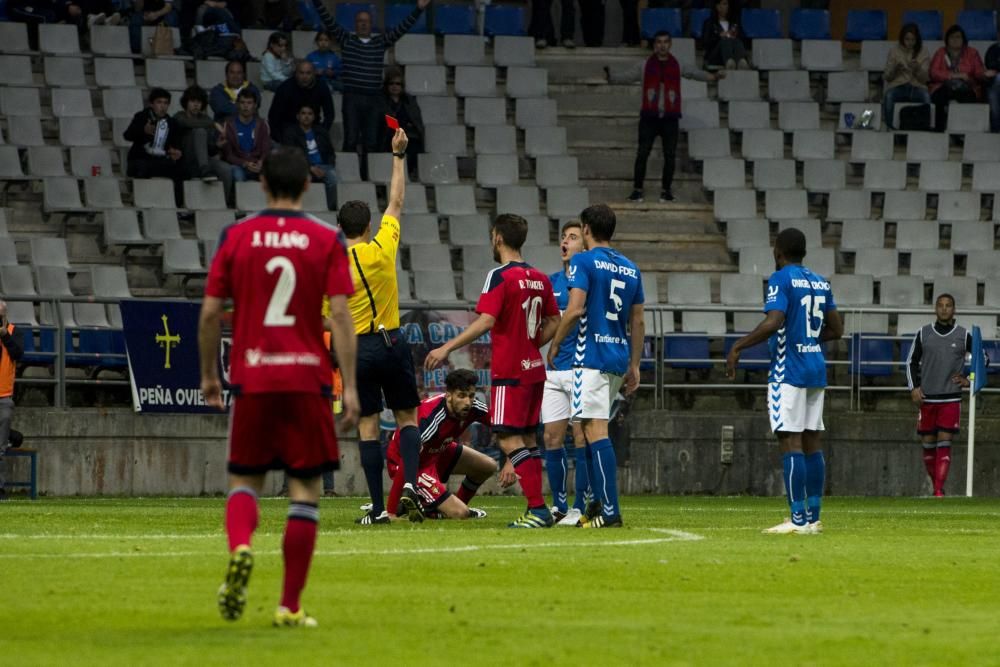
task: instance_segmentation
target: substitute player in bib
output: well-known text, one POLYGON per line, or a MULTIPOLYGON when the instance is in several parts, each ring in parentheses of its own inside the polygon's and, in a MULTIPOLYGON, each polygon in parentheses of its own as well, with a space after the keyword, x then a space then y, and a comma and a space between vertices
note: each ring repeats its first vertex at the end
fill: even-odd
POLYGON ((372 238, 371 213, 366 202, 348 201, 339 210, 338 221, 347 238, 349 259, 355 292, 348 302, 358 339, 357 381, 361 407, 359 430, 360 457, 373 507, 355 521, 362 525, 388 524, 390 519, 384 508, 383 472, 384 466, 381 443, 379 439, 379 416, 384 402, 393 412, 400 434, 400 454, 402 462, 404 485, 399 508, 412 521, 422 521, 416 490, 416 481, 419 462, 420 436, 417 426, 417 408, 420 402, 410 347, 399 329, 399 302, 396 263, 401 234, 400 217, 405 195, 407 136, 398 128, 392 140, 393 166, 387 205, 378 233, 372 238))
MULTIPOLYGON (((483 510, 469 508, 468 503, 484 481, 498 471, 495 461, 484 454, 457 442, 457 438, 473 423, 489 425, 488 407, 476 397, 477 374, 469 369, 459 369, 449 372, 445 380, 446 392, 425 399, 417 409, 422 443, 417 484, 417 490, 424 514, 454 519, 481 518, 487 516, 483 510), (458 492, 453 495, 447 488, 448 479, 452 473, 466 475, 458 492)), ((386 455, 388 472, 393 481, 387 505, 389 514, 395 513, 403 485, 399 447, 399 430, 397 429, 389 443, 386 455)))
POLYGON ((940 294, 935 301, 936 321, 921 328, 916 334, 907 359, 906 373, 912 399, 919 408, 918 434, 922 440, 924 464, 933 485, 934 497, 944 497, 943 489, 950 467, 951 442, 959 431, 962 390, 970 384, 964 374, 965 358, 972 346, 972 337, 968 331, 955 323, 955 301, 951 294, 940 294))
MULTIPOLYGON (((575 351, 577 331, 575 327, 564 339, 547 372, 542 403, 541 418, 544 425, 544 436, 546 471, 553 497, 552 514, 558 526, 575 526, 586 515, 590 498, 590 469, 592 465, 581 425, 577 422, 572 422, 575 464, 575 501, 573 507, 569 509, 566 485, 567 471, 566 432, 571 412, 573 377, 572 367, 575 351)), ((549 276, 558 307, 564 312, 569 302, 568 270, 572 257, 584 250, 581 222, 573 220, 562 226, 560 249, 564 269, 549 276)))
POLYGON ((510 524, 511 528, 541 528, 553 526, 554 520, 542 494, 542 466, 535 439, 540 413, 545 377, 545 364, 538 350, 553 337, 559 318, 559 313, 548 277, 523 261, 520 251, 527 234, 527 221, 519 215, 501 214, 494 222, 490 232, 494 259, 502 265, 489 273, 476 308, 479 317, 459 335, 427 354, 424 367, 431 371, 445 362, 450 352, 476 340, 487 332, 492 334, 490 421, 500 447, 508 458, 508 465, 501 473, 501 484, 509 484, 516 473, 529 507, 524 515, 510 524))
POLYGON ((290 503, 283 544, 284 578, 280 605, 273 618, 276 626, 314 626, 317 622, 299 606, 316 540, 321 473, 340 467, 331 406, 331 361, 324 339, 324 328, 330 329, 344 379, 342 427, 351 428, 356 423, 359 405, 355 381, 355 337, 345 297, 352 292, 343 235, 329 224, 301 212, 301 199, 310 182, 307 158, 297 149, 280 148, 266 157, 260 177, 269 209, 224 228, 208 275, 199 326, 201 388, 207 404, 224 410, 219 375, 220 325, 226 299, 232 299, 234 308, 231 385, 234 398, 230 418, 228 468, 230 489, 226 505, 225 522, 231 556, 226 576, 218 595, 219 610, 226 620, 238 620, 246 604, 246 590, 253 564, 251 539, 258 522, 258 498, 267 470, 284 469, 288 475, 290 503), (325 296, 329 300, 330 318, 320 316, 325 296))
POLYGON ((768 382, 768 413, 772 430, 778 438, 783 460, 783 477, 791 513, 791 519, 764 531, 770 534, 806 534, 822 532, 820 510, 825 480, 825 461, 821 447, 820 433, 824 430, 823 409, 827 374, 823 342, 841 339, 843 328, 829 282, 801 264, 806 254, 805 234, 794 228, 787 228, 778 234, 773 251, 777 269, 770 277, 764 306, 765 318, 752 332, 735 342, 727 358, 727 376, 734 379, 741 351, 768 339, 771 361, 768 382))
POLYGON ((589 528, 621 527, 622 520, 618 497, 616 456, 608 435, 608 423, 614 398, 624 383, 626 393, 635 392, 639 382, 639 365, 644 338, 643 302, 644 298, 640 272, 634 263, 609 245, 617 225, 615 214, 607 205, 599 204, 587 208, 581 213, 582 231, 587 251, 575 255, 570 261, 568 276, 569 302, 549 350, 549 364, 553 363, 564 341, 574 327, 578 327, 573 361, 572 418, 580 421, 593 459, 592 487, 601 504, 601 513, 589 520, 583 518, 578 525, 589 528))

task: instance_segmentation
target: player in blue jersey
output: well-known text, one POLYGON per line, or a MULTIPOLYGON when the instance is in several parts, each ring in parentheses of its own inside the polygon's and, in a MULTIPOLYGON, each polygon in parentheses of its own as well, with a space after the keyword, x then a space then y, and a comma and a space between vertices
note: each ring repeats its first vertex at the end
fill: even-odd
POLYGON ((825 462, 821 448, 820 432, 824 430, 823 417, 824 394, 827 381, 824 347, 825 341, 838 340, 843 334, 843 326, 835 304, 829 281, 801 265, 806 253, 805 235, 796 228, 785 228, 776 238, 774 252, 777 270, 770 276, 764 305, 765 319, 750 333, 734 343, 727 359, 727 376, 734 378, 741 351, 768 339, 771 361, 768 380, 768 412, 772 431, 777 436, 783 457, 783 477, 791 514, 791 519, 764 531, 770 534, 806 534, 822 532, 820 509, 825 480, 825 462))
POLYGON ((578 326, 572 366, 573 378, 571 417, 580 421, 593 459, 592 487, 602 505, 601 513, 590 520, 582 520, 579 525, 590 528, 622 527, 621 511, 618 500, 616 455, 607 434, 612 402, 624 382, 626 394, 635 391, 639 382, 639 365, 644 336, 643 306, 644 298, 640 273, 635 264, 610 246, 616 224, 615 214, 607 205, 599 204, 587 208, 581 213, 582 231, 587 251, 575 255, 570 261, 568 280, 570 298, 549 350, 548 359, 550 366, 555 360, 564 339, 578 326))
MULTIPOLYGON (((546 470, 553 501, 552 513, 557 526, 575 526, 588 512, 588 503, 591 499, 589 467, 593 464, 588 454, 582 428, 578 421, 572 423, 575 463, 575 501, 573 507, 569 509, 566 485, 568 455, 564 444, 570 416, 573 381, 572 363, 575 350, 577 330, 568 333, 547 371, 541 410, 541 419, 544 425, 544 435, 546 470)), ((581 222, 573 220, 562 225, 560 246, 563 269, 549 276, 559 310, 564 312, 569 302, 568 268, 572 257, 584 250, 581 222)))

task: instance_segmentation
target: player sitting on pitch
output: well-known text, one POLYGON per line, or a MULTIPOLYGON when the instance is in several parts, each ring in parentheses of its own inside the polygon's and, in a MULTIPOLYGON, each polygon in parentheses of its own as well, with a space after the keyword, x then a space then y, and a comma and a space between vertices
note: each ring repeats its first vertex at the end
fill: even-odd
MULTIPOLYGON (((421 446, 416 491, 424 513, 431 517, 435 511, 443 518, 460 519, 486 517, 485 511, 468 507, 468 503, 476 493, 481 484, 497 471, 496 463, 485 454, 459 444, 456 439, 474 422, 489 426, 488 407, 475 397, 477 386, 477 375, 469 369, 459 369, 449 372, 445 379, 446 393, 433 396, 422 401, 418 409, 418 420, 421 437, 421 446), (452 473, 466 474, 458 493, 452 494, 447 488, 447 480, 452 473)), ((396 429, 388 446, 386 454, 388 472, 393 482, 386 509, 390 515, 395 517, 404 483, 399 445, 400 430, 396 429)))

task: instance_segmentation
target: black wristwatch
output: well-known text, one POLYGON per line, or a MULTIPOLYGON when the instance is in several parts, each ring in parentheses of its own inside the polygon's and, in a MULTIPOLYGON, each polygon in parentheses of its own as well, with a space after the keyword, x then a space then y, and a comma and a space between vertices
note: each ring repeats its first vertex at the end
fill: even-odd
POLYGON ((406 153, 404 152, 393 152, 393 156, 397 158, 404 159, 406 158, 406 153))

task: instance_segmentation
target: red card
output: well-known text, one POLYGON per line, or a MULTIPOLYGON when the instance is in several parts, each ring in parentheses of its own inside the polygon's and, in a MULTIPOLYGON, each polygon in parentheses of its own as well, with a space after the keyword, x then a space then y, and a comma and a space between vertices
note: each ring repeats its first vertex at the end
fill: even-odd
POLYGON ((394 130, 399 129, 399 123, 397 119, 389 115, 385 115, 385 121, 388 127, 394 130))

